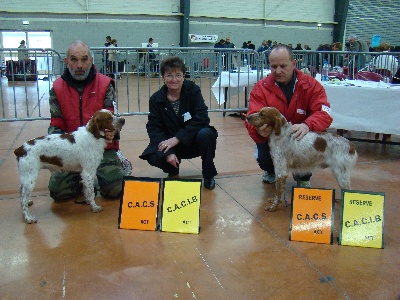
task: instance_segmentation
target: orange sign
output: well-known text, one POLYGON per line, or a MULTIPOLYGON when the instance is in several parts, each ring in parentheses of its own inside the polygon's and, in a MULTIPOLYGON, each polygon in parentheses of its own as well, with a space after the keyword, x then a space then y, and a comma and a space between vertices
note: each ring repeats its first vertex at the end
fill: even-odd
POLYGON ((161 179, 125 177, 123 189, 123 195, 120 206, 119 227, 121 229, 156 230, 157 228, 157 214, 159 199, 161 179))
POLYGON ((322 189, 300 188, 293 188, 293 196, 291 213, 290 240, 297 241, 309 242, 327 244, 332 244, 333 236, 333 230, 334 194, 334 190, 322 189))
POLYGON ((385 195, 382 193, 378 193, 364 192, 352 190, 352 191, 347 190, 343 192, 343 198, 341 210, 341 230, 339 242, 342 245, 378 248, 383 248, 384 242, 383 237, 384 215, 384 205, 385 195))

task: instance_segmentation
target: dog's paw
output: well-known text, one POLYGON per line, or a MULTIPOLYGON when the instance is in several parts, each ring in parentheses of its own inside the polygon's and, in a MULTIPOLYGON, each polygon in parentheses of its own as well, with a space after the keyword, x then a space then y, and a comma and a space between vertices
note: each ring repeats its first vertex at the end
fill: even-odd
MULTIPOLYGON (((269 198, 267 201, 270 203, 274 203, 275 198, 274 200, 274 198, 269 198)), ((278 203, 282 203, 282 200, 278 200, 278 203)))
POLYGON ((103 208, 102 206, 94 205, 91 207, 92 212, 96 212, 94 213, 100 212, 104 209, 103 208))
POLYGON ((277 210, 277 206, 279 206, 274 204, 270 206, 265 206, 264 208, 266 211, 273 212, 277 210))
POLYGON ((31 216, 25 216, 25 219, 28 224, 37 223, 37 219, 35 217, 31 216))

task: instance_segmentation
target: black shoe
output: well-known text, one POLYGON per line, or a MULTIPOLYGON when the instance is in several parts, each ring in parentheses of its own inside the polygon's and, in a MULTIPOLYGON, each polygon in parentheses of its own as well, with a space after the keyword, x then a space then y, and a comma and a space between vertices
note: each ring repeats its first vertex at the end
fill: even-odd
POLYGON ((172 172, 168 173, 168 177, 170 178, 175 177, 179 175, 179 169, 177 169, 172 172))
POLYGON ((204 187, 210 190, 214 189, 215 187, 215 181, 214 177, 210 177, 212 178, 204 178, 204 187))

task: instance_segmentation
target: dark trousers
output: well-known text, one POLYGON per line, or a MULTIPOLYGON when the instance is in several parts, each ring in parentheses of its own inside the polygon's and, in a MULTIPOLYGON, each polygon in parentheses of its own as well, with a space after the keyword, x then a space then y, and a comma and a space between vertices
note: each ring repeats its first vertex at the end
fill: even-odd
MULTIPOLYGON (((272 158, 270 152, 270 148, 267 141, 264 143, 258 143, 256 144, 258 153, 257 157, 257 161, 261 169, 268 172, 268 174, 275 174, 275 172, 272 158)), ((309 181, 313 173, 309 172, 307 173, 303 173, 301 174, 297 173, 293 173, 293 176, 294 180, 299 181, 309 181)))
MULTIPOLYGON (((217 138, 218 134, 214 128, 202 128, 197 134, 193 143, 189 145, 185 145, 181 142, 172 149, 179 160, 184 159, 191 159, 200 156, 202 160, 202 174, 204 178, 209 178, 218 175, 214 162, 216 147, 217 138)), ((176 168, 167 162, 165 156, 162 156, 158 153, 151 153, 145 156, 150 165, 160 168, 166 173, 170 173, 173 174, 177 172, 176 168)))

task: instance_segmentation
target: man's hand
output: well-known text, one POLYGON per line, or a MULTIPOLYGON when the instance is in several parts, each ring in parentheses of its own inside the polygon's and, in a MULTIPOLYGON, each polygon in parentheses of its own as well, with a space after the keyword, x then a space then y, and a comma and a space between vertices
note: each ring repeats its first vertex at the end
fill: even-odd
POLYGON ((179 161, 175 154, 171 154, 167 156, 166 157, 167 162, 176 168, 180 167, 179 166, 179 161))
POLYGON ((292 125, 291 130, 293 140, 294 139, 300 140, 310 131, 308 125, 304 123, 300 123, 302 124, 296 124, 292 125))
POLYGON ((113 142, 114 136, 114 131, 109 130, 105 129, 105 139, 107 144, 111 144, 113 142))
POLYGON ((259 135, 266 138, 269 137, 269 136, 272 132, 272 127, 270 126, 267 125, 269 124, 265 124, 259 127, 256 127, 256 130, 259 135))

